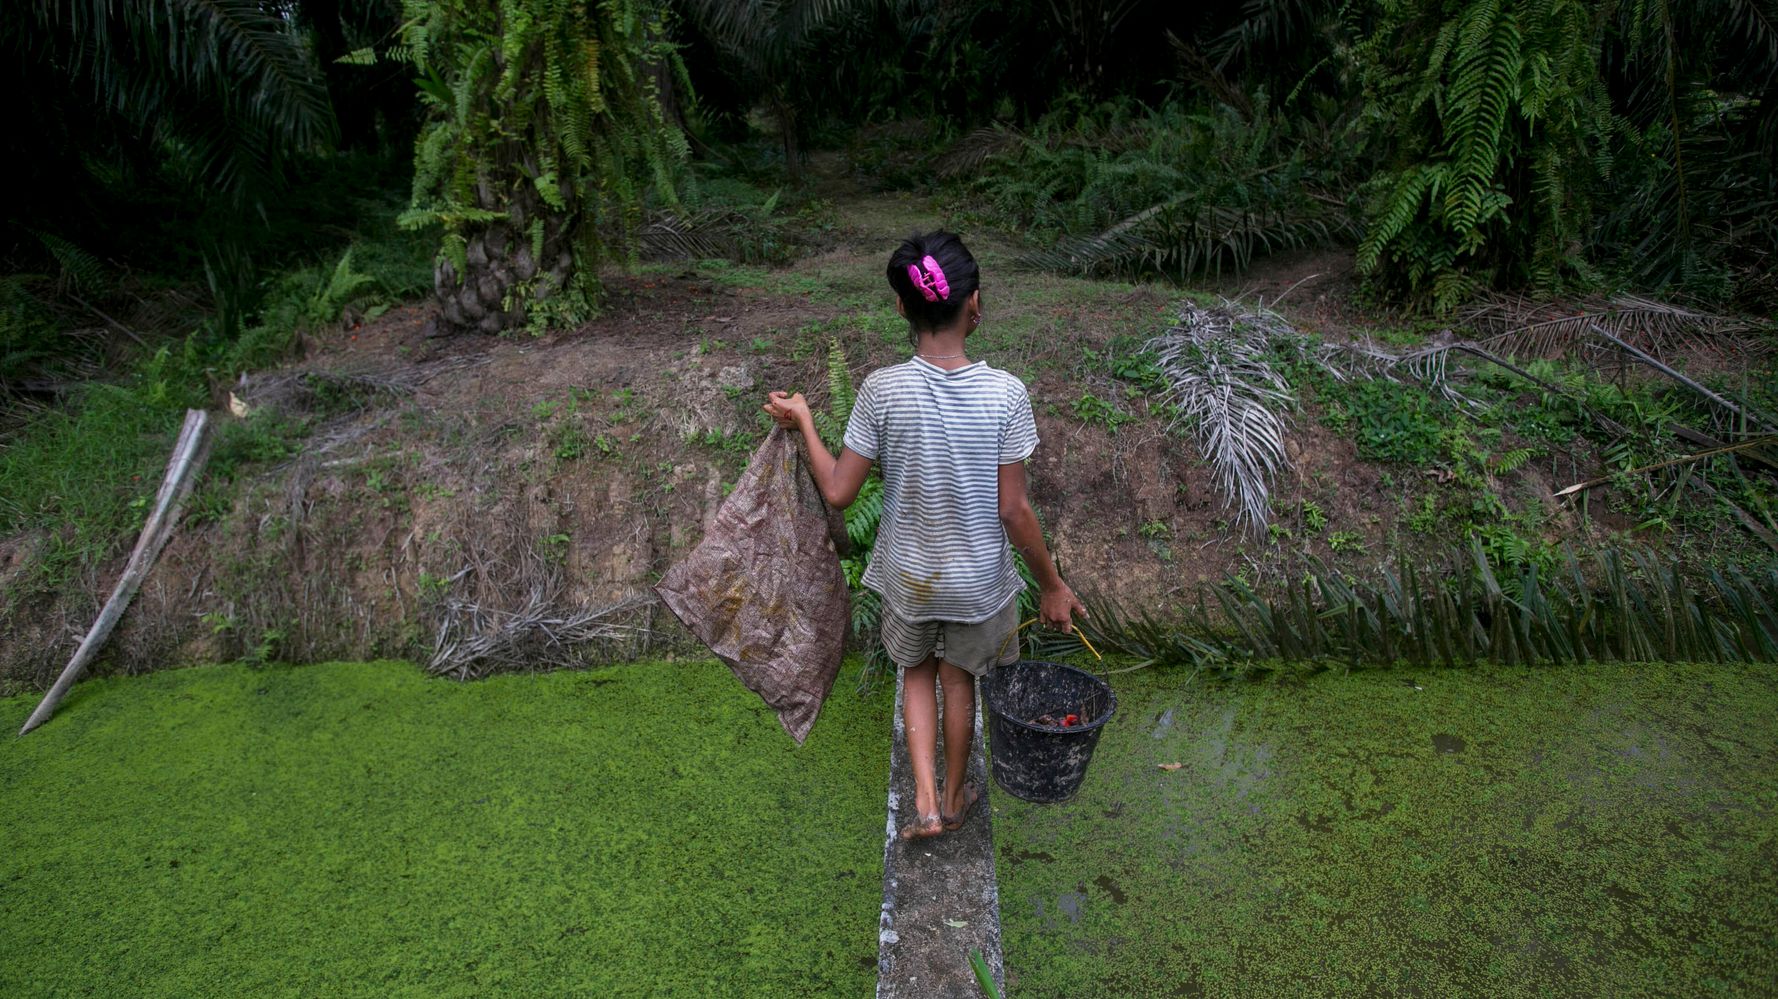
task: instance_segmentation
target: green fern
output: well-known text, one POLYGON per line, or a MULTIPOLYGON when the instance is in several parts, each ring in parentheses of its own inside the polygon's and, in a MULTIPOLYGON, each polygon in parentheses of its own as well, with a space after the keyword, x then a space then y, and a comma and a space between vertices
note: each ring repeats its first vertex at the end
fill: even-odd
POLYGON ((1576 0, 1395 0, 1384 5, 1385 17, 1357 52, 1396 166, 1373 177, 1357 264, 1374 282, 1429 299, 1441 312, 1459 305, 1479 284, 1556 286, 1586 270, 1573 249, 1590 207, 1583 197, 1610 129, 1609 106, 1596 62, 1601 30, 1586 5, 1576 0))
POLYGON ((827 369, 830 397, 829 407, 833 420, 843 428, 849 420, 855 399, 848 361, 843 347, 837 338, 831 338, 827 369))
POLYGON ((63 279, 77 291, 89 293, 102 286, 108 269, 97 257, 67 239, 52 233, 30 230, 61 268, 63 279))
POLYGON ((309 325, 321 325, 339 320, 342 311, 361 290, 375 282, 371 275, 354 270, 352 264, 353 250, 349 247, 326 278, 317 282, 305 305, 304 318, 309 325))
POLYGON ((1503 453, 1494 458, 1490 465, 1491 471, 1497 474, 1509 474, 1524 466, 1530 459, 1534 457, 1536 452, 1530 448, 1518 448, 1503 453))

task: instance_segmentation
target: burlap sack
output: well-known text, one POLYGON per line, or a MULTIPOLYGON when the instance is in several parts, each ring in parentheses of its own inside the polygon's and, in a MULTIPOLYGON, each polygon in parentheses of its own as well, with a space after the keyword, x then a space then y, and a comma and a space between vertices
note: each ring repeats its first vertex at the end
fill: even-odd
POLYGON ((800 746, 811 728, 837 675, 850 619, 849 596, 830 530, 830 511, 807 470, 796 442, 782 428, 774 428, 718 511, 704 538, 684 560, 672 566, 654 590, 678 618, 732 670, 739 680, 777 711, 781 724, 800 746))

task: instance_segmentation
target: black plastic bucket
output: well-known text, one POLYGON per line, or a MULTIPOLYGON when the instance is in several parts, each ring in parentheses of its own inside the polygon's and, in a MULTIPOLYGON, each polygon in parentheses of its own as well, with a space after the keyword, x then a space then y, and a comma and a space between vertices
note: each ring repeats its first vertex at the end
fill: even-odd
POLYGON ((1115 711, 1116 699, 1110 686, 1090 673, 1071 666, 1043 661, 1023 660, 992 670, 982 683, 988 710, 993 777, 1006 792, 1028 801, 1046 803, 1066 801, 1078 793, 1102 728, 1115 711), (1074 713, 1081 719, 1073 726, 1039 724, 1034 720, 1046 715, 1059 719, 1074 713))

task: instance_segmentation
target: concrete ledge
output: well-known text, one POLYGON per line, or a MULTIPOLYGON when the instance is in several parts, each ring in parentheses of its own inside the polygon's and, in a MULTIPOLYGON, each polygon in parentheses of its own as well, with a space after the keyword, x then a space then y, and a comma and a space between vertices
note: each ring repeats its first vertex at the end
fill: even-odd
MULTIPOLYGON (((967 772, 983 794, 963 828, 928 839, 903 842, 896 836, 900 827, 914 816, 914 789, 902 717, 903 685, 898 674, 884 856, 884 900, 880 914, 878 999, 903 999, 983 996, 967 955, 979 949, 1003 995, 1005 990, 991 817, 990 790, 982 739, 981 698, 977 697, 977 737, 967 772)), ((937 764, 941 780, 945 765, 942 747, 937 764)))

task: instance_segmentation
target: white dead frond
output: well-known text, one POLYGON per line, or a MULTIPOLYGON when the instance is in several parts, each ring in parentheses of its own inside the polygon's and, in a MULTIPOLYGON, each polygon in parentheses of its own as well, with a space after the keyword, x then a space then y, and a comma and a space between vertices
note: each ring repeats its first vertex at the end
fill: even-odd
POLYGON ((1280 347, 1298 348, 1304 338, 1279 316, 1266 310, 1246 311, 1227 301, 1221 306, 1209 309, 1189 302, 1182 306, 1178 323, 1148 343, 1169 385, 1162 400, 1178 410, 1174 425, 1189 429, 1212 468, 1226 504, 1236 508, 1236 519, 1258 535, 1269 521, 1269 484, 1272 477, 1290 465, 1284 447, 1287 412, 1296 402, 1287 379, 1272 366, 1270 356, 1280 347))
POLYGON ((1412 382, 1438 392, 1451 402, 1473 408, 1481 404, 1456 388, 1457 377, 1463 373, 1461 367, 1453 364, 1453 355, 1467 355, 1498 364, 1507 363, 1473 343, 1465 341, 1451 341, 1403 351, 1393 351, 1369 341, 1347 343, 1319 343, 1306 350, 1307 356, 1337 381, 1370 380, 1379 379, 1392 382, 1412 382))

